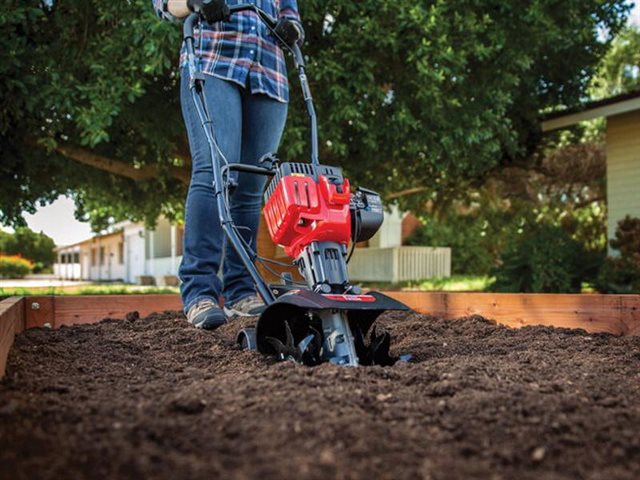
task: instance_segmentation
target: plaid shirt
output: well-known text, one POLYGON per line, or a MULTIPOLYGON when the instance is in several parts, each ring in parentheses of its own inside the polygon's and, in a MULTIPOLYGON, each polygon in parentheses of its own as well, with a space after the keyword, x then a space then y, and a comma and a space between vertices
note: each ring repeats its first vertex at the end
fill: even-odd
MULTIPOLYGON (((248 87, 253 94, 261 93, 284 103, 289 101, 289 94, 286 65, 283 52, 276 40, 267 28, 253 12, 241 12, 233 15, 229 22, 221 22, 214 25, 203 23, 201 28, 196 33, 196 53, 200 60, 200 67, 204 73, 248 87)), ((254 4, 275 18, 286 18, 296 21, 300 21, 296 0, 226 0, 229 6, 245 3, 254 4)), ((162 10, 162 0, 151 0, 159 17, 168 20, 176 20, 173 16, 162 10)), ((186 65, 186 56, 183 48, 180 62, 181 66, 186 65)))

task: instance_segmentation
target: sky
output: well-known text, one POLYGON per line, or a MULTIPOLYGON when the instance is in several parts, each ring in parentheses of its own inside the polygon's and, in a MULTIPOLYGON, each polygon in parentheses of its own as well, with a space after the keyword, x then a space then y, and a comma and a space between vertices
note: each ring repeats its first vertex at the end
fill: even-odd
MULTIPOLYGON (((39 232, 41 231, 53 238, 57 245, 69 245, 90 238, 92 235, 89 225, 78 221, 74 218, 74 205, 72 200, 66 197, 60 197, 50 205, 38 208, 37 212, 33 215, 29 214, 25 214, 25 219, 29 227, 33 230, 39 232)), ((640 26, 640 0, 639 0, 633 10, 629 19, 629 23, 640 26)))
POLYGON ((640 1, 636 2, 636 3, 634 8, 629 19, 629 23, 633 25, 640 26, 640 1))
POLYGON ((23 215, 29 227, 36 232, 43 232, 52 238, 58 246, 69 245, 91 238, 93 236, 89 224, 77 221, 74 217, 75 206, 73 202, 70 198, 61 196, 51 204, 44 207, 38 207, 36 214, 25 214, 23 215))

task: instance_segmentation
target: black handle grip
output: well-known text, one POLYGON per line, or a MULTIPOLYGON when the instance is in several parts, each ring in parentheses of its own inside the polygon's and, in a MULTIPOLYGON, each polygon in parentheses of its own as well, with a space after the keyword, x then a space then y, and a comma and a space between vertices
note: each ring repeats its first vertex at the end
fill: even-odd
POLYGON ((190 13, 186 18, 183 25, 183 36, 185 40, 191 38, 193 38, 194 34, 194 26, 198 23, 200 16, 198 13, 190 13))

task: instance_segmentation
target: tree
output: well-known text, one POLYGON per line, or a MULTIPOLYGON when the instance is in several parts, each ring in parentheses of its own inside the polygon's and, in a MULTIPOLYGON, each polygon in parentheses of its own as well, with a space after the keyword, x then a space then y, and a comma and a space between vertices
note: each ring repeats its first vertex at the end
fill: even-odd
POLYGON ((34 263, 36 271, 51 267, 56 259, 55 244, 54 240, 42 232, 37 233, 26 227, 18 227, 13 234, 0 231, 0 253, 10 255, 18 255, 34 263))
MULTIPOLYGON (((464 187, 467 182, 482 181, 493 169, 527 159, 539 142, 538 111, 561 104, 577 104, 609 42, 597 38, 602 30, 614 35, 622 28, 629 8, 625 0, 564 0, 559 8, 557 1, 435 0, 420 2, 405 0, 307 0, 300 2, 308 37, 309 73, 320 116, 322 162, 343 165, 355 182, 379 190, 389 198, 398 198, 404 207, 418 206, 464 187)), ((177 52, 181 38, 178 26, 154 18, 149 0, 132 0, 128 2, 7 0, 0 16, 0 172, 6 180, 0 195, 0 222, 20 224, 22 210, 33 211, 38 201, 47 201, 62 193, 73 194, 81 216, 89 216, 96 228, 104 227, 110 218, 153 221, 159 213, 180 217, 189 167, 189 155, 178 104, 177 52)), ((280 153, 285 160, 303 159, 306 151, 306 117, 296 90, 290 120, 280 153)))
POLYGON ((610 49, 602 61, 592 82, 590 93, 594 99, 604 98, 626 93, 640 88, 640 28, 630 25, 614 38, 610 49))

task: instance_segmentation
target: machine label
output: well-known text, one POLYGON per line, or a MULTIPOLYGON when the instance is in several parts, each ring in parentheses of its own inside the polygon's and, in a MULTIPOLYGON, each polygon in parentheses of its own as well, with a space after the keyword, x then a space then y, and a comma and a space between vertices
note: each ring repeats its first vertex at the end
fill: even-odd
POLYGON ((375 302, 376 300, 374 296, 368 295, 361 295, 339 294, 323 294, 324 297, 332 300, 339 301, 365 302, 375 302))

